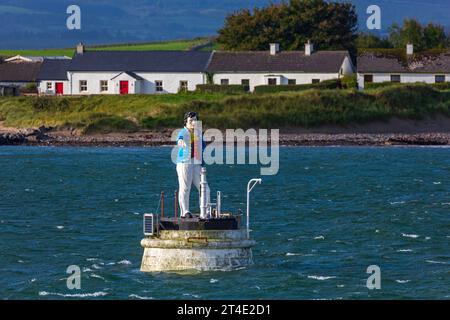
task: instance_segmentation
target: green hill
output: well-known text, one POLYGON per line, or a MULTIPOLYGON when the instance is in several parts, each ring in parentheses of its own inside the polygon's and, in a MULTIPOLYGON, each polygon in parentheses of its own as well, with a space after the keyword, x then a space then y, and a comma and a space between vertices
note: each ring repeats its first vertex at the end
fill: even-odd
MULTIPOLYGON (((210 38, 197 38, 190 40, 178 40, 159 42, 137 43, 105 45, 87 46, 87 50, 106 50, 129 51, 162 50, 190 50, 195 47, 210 44, 209 48, 212 48, 213 44, 210 38)), ((17 55, 30 56, 67 56, 72 57, 75 50, 75 45, 74 48, 48 49, 36 50, 0 50, 0 56, 9 57, 17 55)))

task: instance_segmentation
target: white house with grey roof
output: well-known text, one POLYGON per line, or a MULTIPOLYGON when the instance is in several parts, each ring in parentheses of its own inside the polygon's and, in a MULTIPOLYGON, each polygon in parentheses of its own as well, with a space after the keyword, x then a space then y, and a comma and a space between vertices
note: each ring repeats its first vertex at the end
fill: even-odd
POLYGON ((385 82, 408 83, 414 83, 419 82, 431 84, 436 83, 450 82, 450 52, 446 51, 442 51, 414 54, 414 48, 412 44, 408 44, 406 50, 403 54, 399 54, 397 50, 369 50, 360 54, 357 59, 357 73, 359 89, 364 89, 368 83, 381 83, 385 82))
POLYGON ((213 78, 214 84, 229 85, 248 85, 252 92, 256 86, 265 85, 295 85, 316 83, 327 80, 336 79, 354 73, 354 67, 349 54, 347 51, 313 51, 313 44, 308 42, 305 46, 305 51, 280 51, 279 44, 274 43, 270 45, 270 51, 220 52, 215 52, 209 65, 208 72, 212 74, 213 78))
POLYGON ((213 52, 191 51, 86 51, 81 44, 77 46, 77 52, 70 61, 45 61, 39 77, 40 94, 88 95, 103 94, 153 94, 176 93, 183 91, 194 91, 198 85, 208 83, 211 78, 215 84, 224 85, 241 84, 249 86, 252 91, 257 85, 304 84, 308 84, 341 77, 355 71, 349 55, 346 51, 314 51, 311 43, 305 45, 305 51, 296 51, 280 52, 278 44, 272 44, 270 50, 258 52, 213 52))
POLYGON ((70 82, 68 81, 67 70, 71 62, 71 59, 45 59, 42 64, 39 73, 37 77, 38 87, 38 93, 42 95, 70 95, 70 82))
POLYGON ((77 51, 72 59, 68 61, 44 61, 39 77, 39 90, 41 94, 87 95, 110 94, 152 94, 177 93, 181 91, 194 91, 197 85, 206 83, 206 69, 211 57, 211 52, 177 51, 85 51, 84 46, 81 44, 77 46, 77 51))

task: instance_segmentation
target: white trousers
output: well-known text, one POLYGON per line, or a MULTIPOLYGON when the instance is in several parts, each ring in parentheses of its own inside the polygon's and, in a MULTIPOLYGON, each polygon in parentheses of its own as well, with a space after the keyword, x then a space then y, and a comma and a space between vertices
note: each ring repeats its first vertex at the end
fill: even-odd
MULTIPOLYGON (((192 183, 197 188, 200 198, 200 188, 201 168, 201 164, 182 163, 178 163, 176 167, 179 183, 179 203, 181 212, 181 216, 185 216, 187 212, 190 212, 189 207, 190 194, 192 183)), ((207 203, 210 203, 210 190, 208 184, 206 187, 207 200, 206 198, 207 203)), ((205 216, 200 218, 206 218, 205 216)))

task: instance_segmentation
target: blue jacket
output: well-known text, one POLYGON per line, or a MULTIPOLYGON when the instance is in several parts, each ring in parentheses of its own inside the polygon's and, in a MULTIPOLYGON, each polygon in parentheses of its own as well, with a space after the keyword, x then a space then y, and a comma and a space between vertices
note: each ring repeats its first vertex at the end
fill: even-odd
POLYGON ((193 163, 203 164, 203 152, 206 146, 206 145, 203 139, 203 136, 200 132, 200 139, 194 132, 194 139, 193 143, 195 143, 194 148, 194 154, 192 157, 192 149, 191 132, 186 128, 182 128, 178 134, 177 141, 177 145, 180 139, 184 141, 186 145, 186 148, 181 148, 183 147, 178 146, 178 150, 177 163, 191 163, 193 159, 194 161, 193 163))

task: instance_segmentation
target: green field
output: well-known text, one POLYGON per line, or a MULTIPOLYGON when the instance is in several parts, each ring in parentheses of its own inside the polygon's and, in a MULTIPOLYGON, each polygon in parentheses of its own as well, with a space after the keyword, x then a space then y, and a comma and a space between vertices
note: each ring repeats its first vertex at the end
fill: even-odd
POLYGON ((362 93, 352 89, 319 90, 315 89, 299 92, 289 92, 262 94, 188 93, 169 95, 92 96, 82 97, 0 97, 0 120, 5 126, 21 128, 36 127, 40 125, 79 128, 86 133, 120 131, 135 131, 141 129, 171 128, 178 127, 185 111, 198 111, 206 127, 223 128, 256 128, 311 127, 330 124, 344 125, 352 123, 365 123, 377 120, 387 120, 393 117, 408 119, 419 119, 437 114, 450 115, 450 91, 437 89, 423 84, 375 88, 362 93))
MULTIPOLYGON (((178 40, 162 42, 154 42, 134 44, 122 44, 98 46, 87 46, 87 50, 109 50, 126 51, 165 50, 189 50, 195 46, 201 45, 210 41, 208 38, 197 38, 190 40, 178 40)), ((30 56, 65 56, 72 57, 76 48, 54 49, 30 50, 0 50, 0 56, 9 57, 17 55, 30 56)))

